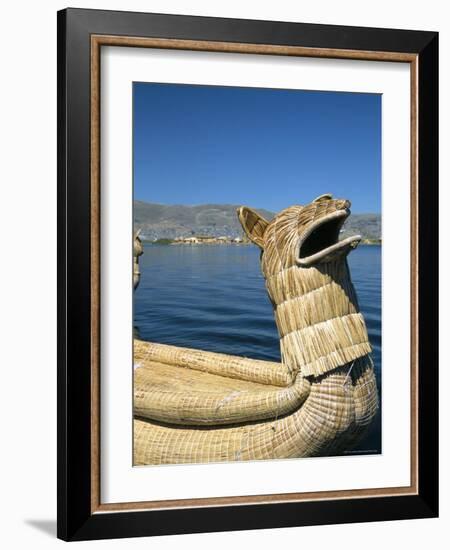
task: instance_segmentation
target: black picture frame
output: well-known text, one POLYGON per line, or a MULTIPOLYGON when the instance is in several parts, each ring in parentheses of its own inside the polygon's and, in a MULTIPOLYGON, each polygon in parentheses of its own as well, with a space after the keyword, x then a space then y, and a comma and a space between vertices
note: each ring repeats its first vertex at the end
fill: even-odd
POLYGON ((58 431, 58 537, 65 540, 80 540, 267 528, 436 517, 438 513, 438 129, 438 33, 430 32, 261 21, 78 9, 67 9, 58 12, 58 431), (322 499, 309 501, 237 505, 188 507, 131 511, 127 510, 97 513, 92 506, 92 485, 97 482, 92 465, 91 363, 93 350, 91 334, 91 85, 91 39, 92 35, 105 35, 302 47, 359 52, 397 52, 416 55, 417 59, 417 154, 418 170, 417 193, 418 282, 417 305, 418 355, 418 494, 360 498, 322 499))

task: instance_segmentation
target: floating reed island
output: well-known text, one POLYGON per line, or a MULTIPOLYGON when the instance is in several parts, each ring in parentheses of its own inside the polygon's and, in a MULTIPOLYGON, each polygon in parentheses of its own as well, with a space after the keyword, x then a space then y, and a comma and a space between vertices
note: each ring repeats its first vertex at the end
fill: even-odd
POLYGON ((293 206, 281 211, 270 223, 249 207, 238 208, 239 219, 248 238, 261 249, 261 264, 280 337, 281 363, 271 362, 134 340, 134 465, 212 462, 334 455, 352 448, 364 434, 374 418, 378 407, 378 397, 370 346, 365 323, 359 309, 346 258, 360 241, 359 235, 338 241, 342 225, 349 215, 350 201, 334 199, 327 193, 305 206, 293 206))

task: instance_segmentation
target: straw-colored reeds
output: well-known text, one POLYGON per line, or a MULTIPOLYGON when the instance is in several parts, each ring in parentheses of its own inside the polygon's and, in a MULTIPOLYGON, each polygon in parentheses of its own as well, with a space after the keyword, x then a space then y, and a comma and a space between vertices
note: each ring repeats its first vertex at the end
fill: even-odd
POLYGON ((142 242, 139 236, 141 230, 139 230, 134 233, 133 246, 133 285, 135 290, 138 286, 140 281, 140 275, 141 275, 139 267, 139 258, 143 253, 143 249, 142 242))
POLYGON ((309 229, 330 216, 331 221, 317 227, 321 232, 318 238, 326 245, 334 245, 341 226, 346 217, 347 201, 334 201, 327 198, 312 203, 306 207, 294 206, 282 212, 266 227, 261 265, 266 279, 266 286, 274 307, 275 317, 280 336, 280 345, 283 362, 296 371, 301 370, 304 376, 318 376, 371 352, 365 324, 359 309, 354 288, 351 282, 347 263, 343 254, 349 250, 339 249, 318 264, 303 266, 299 264, 302 245, 307 243, 311 252, 315 251, 314 242, 309 244, 308 239, 314 241, 315 236, 309 229), (335 218, 341 211, 345 216, 335 218))
POLYGON ((250 239, 262 249, 261 264, 280 336, 281 364, 171 346, 135 341, 135 388, 134 403, 135 421, 134 454, 135 464, 182 463, 280 458, 325 455, 351 448, 374 418, 379 404, 366 327, 359 309, 345 256, 358 243, 358 237, 338 243, 339 230, 348 213, 349 203, 324 195, 306 207, 294 206, 282 212, 269 223, 251 209, 241 208, 238 213, 244 229, 250 239))
POLYGON ((176 365, 176 366, 210 373, 233 379, 239 379, 262 384, 284 387, 293 382, 293 377, 286 364, 252 359, 230 355, 161 344, 134 340, 134 364, 140 365, 145 361, 176 365))
MULTIPOLYGON (((225 425, 271 418, 284 415, 291 412, 300 406, 309 394, 310 383, 304 378, 299 377, 287 387, 283 387, 234 378, 230 378, 191 368, 180 368, 177 363, 163 363, 134 355, 141 367, 137 368, 135 373, 134 414, 140 417, 181 425, 225 425)), ((228 361, 235 365, 239 358, 214 353, 218 365, 224 365, 224 375, 228 370, 228 361)), ((156 345, 161 355, 167 360, 172 351, 177 352, 177 347, 156 345)), ((194 362, 199 351, 192 350, 194 362)), ((185 359, 190 358, 186 349, 184 355, 185 359)), ((149 351, 154 351, 149 344, 149 351)))
POLYGON ((271 419, 260 422, 247 422, 225 426, 211 427, 198 426, 194 427, 183 426, 136 417, 134 423, 134 461, 135 465, 174 463, 187 463, 266 459, 328 455, 350 448, 358 439, 372 419, 377 407, 376 388, 373 372, 369 361, 359 359, 349 375, 349 369, 341 367, 326 376, 312 382, 307 399, 292 412, 278 417, 274 414, 271 419))

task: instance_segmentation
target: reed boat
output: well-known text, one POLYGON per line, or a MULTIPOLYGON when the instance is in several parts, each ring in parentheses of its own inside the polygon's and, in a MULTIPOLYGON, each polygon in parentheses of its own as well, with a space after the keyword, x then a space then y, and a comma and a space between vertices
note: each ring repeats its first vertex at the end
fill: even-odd
POLYGON ((336 455, 354 447, 372 423, 378 409, 378 394, 367 330, 350 276, 347 256, 361 241, 359 234, 339 241, 340 229, 350 214, 350 201, 324 194, 305 206, 296 205, 283 210, 269 222, 251 208, 240 207, 237 213, 245 234, 261 251, 261 265, 280 338, 281 363, 271 362, 138 340, 134 340, 134 465, 235 461, 336 455))

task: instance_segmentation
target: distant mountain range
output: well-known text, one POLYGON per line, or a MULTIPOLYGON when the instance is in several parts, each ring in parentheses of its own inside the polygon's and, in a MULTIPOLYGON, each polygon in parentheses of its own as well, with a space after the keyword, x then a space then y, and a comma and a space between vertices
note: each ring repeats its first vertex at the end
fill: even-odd
MULTIPOLYGON (((141 235, 144 240, 171 239, 196 235, 211 236, 217 237, 226 236, 233 238, 242 236, 243 232, 236 214, 237 205, 223 204, 208 204, 195 206, 173 205, 167 205, 138 201, 134 201, 134 221, 135 229, 141 229, 141 235)), ((381 216, 377 214, 352 214, 343 227, 342 237, 354 234, 359 234, 365 239, 381 239, 381 216)), ((273 219, 274 213, 263 209, 255 209, 267 220, 273 219)))

